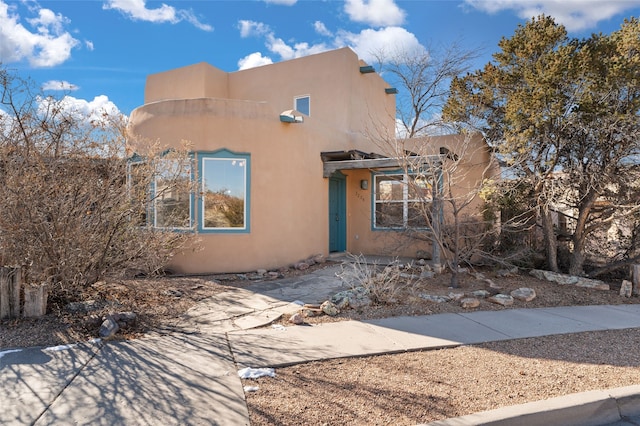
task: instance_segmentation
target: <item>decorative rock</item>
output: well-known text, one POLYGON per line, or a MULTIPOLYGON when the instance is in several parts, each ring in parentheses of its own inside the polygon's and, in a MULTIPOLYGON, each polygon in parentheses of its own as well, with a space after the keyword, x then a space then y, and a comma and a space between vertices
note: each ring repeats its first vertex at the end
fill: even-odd
POLYGON ((107 317, 103 322, 99 330, 99 336, 104 339, 108 339, 112 337, 116 334, 119 329, 118 323, 111 317, 107 317))
POLYGON ((335 316, 339 314, 340 312, 336 305, 334 304, 330 301, 326 301, 324 302, 323 302, 320 308, 325 314, 331 316, 335 316))
POLYGON ((427 266, 426 260, 422 258, 421 258, 417 260, 416 263, 419 266, 427 266))
POLYGON ((302 314, 300 313, 295 313, 290 317, 288 321, 296 325, 300 325, 304 323, 304 318, 302 314))
POLYGON ((452 300, 457 301, 461 300, 464 296, 464 293, 456 293, 452 292, 448 294, 448 297, 452 300))
POLYGON ((267 270, 265 269, 258 269, 256 272, 257 275, 262 276, 266 275, 267 274, 267 270))
POLYGON ((481 298, 485 298, 490 296, 492 294, 486 290, 478 290, 471 292, 471 294, 474 297, 481 298))
POLYGON ((300 270, 305 270, 309 268, 309 264, 305 262, 299 262, 294 265, 294 267, 295 269, 300 270))
POLYGON ((530 275, 542 280, 545 280, 557 283, 561 285, 575 285, 575 286, 607 291, 610 290, 610 286, 602 281, 570 275, 555 273, 550 271, 538 270, 530 270, 530 275))
POLYGON ((121 328, 124 327, 128 326, 134 323, 137 319, 137 315, 133 312, 119 312, 121 313, 117 313, 110 316, 114 321, 116 321, 121 328))
POLYGON ((512 296, 503 294, 497 294, 487 299, 488 301, 504 306, 509 306, 513 304, 514 300, 512 296))
POLYGON ((283 275, 280 273, 275 271, 271 271, 267 273, 268 278, 272 279, 276 279, 281 277, 283 275))
POLYGON ((65 309, 73 313, 84 313, 96 310, 99 308, 95 300, 86 300, 88 301, 76 302, 72 302, 66 305, 65 309))
POLYGON ((341 310, 349 307, 356 309, 371 305, 371 300, 369 297, 369 291, 361 285, 350 290, 346 290, 338 293, 333 296, 330 301, 336 305, 341 310))
POLYGON ((510 269, 501 269, 497 271, 496 272, 496 276, 499 277, 512 277, 518 275, 518 267, 514 267, 510 269))
POLYGON ((442 303, 449 302, 450 298, 446 296, 436 295, 422 294, 417 295, 422 299, 430 302, 437 303, 442 303))
POLYGON ((625 280, 623 280, 621 284, 620 293, 619 291, 620 296, 627 297, 627 298, 631 297, 632 293, 633 286, 631 281, 625 280))
POLYGON ((498 290, 502 288, 502 287, 498 285, 490 279, 486 278, 483 280, 488 284, 490 288, 494 289, 498 289, 498 290))
POLYGON ((309 318, 318 316, 322 314, 322 311, 319 309, 304 308, 303 310, 302 308, 302 315, 309 318))
POLYGON ((421 272, 420 277, 420 279, 429 279, 434 278, 435 274, 433 271, 426 269, 425 269, 421 272))
POLYGON ((464 298, 460 300, 460 305, 462 308, 469 309, 475 308, 479 306, 481 302, 477 299, 468 297, 469 298, 464 298))
POLYGON ((536 293, 534 289, 530 288, 518 288, 520 289, 513 290, 510 294, 513 298, 522 301, 527 302, 531 301, 536 298, 536 293))
POLYGON ((326 260, 323 254, 317 254, 311 257, 316 264, 320 264, 325 263, 326 260))

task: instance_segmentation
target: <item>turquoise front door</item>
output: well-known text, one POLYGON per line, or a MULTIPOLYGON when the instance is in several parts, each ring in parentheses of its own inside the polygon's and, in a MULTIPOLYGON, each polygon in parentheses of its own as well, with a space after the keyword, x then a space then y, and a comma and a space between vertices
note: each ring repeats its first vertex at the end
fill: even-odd
POLYGON ((339 252, 346 251, 346 176, 339 172, 335 172, 329 179, 329 252, 339 252))

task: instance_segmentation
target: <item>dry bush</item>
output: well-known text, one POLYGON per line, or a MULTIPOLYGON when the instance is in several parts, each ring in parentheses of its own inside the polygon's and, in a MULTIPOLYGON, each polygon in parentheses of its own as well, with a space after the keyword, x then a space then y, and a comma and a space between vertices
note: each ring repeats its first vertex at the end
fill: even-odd
POLYGON ((397 259, 384 267, 376 262, 368 263, 364 255, 350 255, 350 260, 346 261, 341 264, 341 272, 337 275, 340 279, 352 288, 359 287, 364 287, 373 303, 380 304, 387 304, 397 302, 398 296, 403 289, 411 285, 411 277, 407 274, 403 274, 403 266, 397 259))
MULTIPOLYGON (((2 265, 24 266, 27 282, 50 283, 53 299, 73 300, 87 286, 106 276, 133 270, 146 273, 158 271, 175 252, 189 242, 189 235, 153 228, 148 219, 149 207, 156 197, 167 196, 162 192, 150 193, 150 188, 158 179, 157 167, 169 160, 177 160, 177 164, 188 164, 186 152, 162 152, 150 143, 143 162, 133 169, 126 150, 125 119, 105 111, 100 114, 83 112, 73 108, 66 99, 46 98, 33 92, 31 83, 0 69, 0 230, 0 261, 2 265)), ((173 175, 163 174, 163 191, 184 191, 183 170, 173 170, 173 175)))

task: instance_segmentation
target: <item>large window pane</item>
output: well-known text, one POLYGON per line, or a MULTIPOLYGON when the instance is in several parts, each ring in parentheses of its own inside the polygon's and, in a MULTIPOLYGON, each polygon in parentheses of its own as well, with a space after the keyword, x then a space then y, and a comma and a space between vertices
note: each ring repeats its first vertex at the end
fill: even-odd
POLYGON ((154 206, 154 226, 161 228, 189 228, 191 225, 191 212, 190 208, 191 204, 189 186, 190 188, 191 170, 190 165, 178 160, 163 160, 158 163, 155 177, 153 194, 154 206))
POLYGON ((423 175, 386 174, 374 175, 375 188, 374 203, 375 207, 374 216, 374 227, 379 229, 400 228, 424 228, 429 226, 431 210, 432 190, 431 180, 423 175))
POLYGON ((380 175, 375 177, 376 181, 376 200, 381 201, 402 201, 403 199, 404 184, 402 175, 380 175))
POLYGON ((202 170, 203 190, 203 229, 239 229, 246 228, 246 192, 247 160, 240 158, 204 158, 202 170))

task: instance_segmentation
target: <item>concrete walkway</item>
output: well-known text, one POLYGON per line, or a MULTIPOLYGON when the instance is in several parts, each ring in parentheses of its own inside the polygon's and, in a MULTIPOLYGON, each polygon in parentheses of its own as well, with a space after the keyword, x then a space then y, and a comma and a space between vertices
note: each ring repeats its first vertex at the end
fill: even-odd
MULTIPOLYGON (((196 306, 176 325, 174 331, 131 341, 98 342, 50 348, 31 348, 0 351, 0 425, 62 425, 81 424, 114 425, 249 425, 243 387, 236 371, 245 367, 279 367, 313 360, 441 348, 500 340, 589 331, 640 327, 640 305, 623 305, 524 309, 394 318, 366 321, 349 321, 283 328, 253 328, 269 322, 281 314, 296 311, 300 307, 294 301, 316 304, 345 288, 335 275, 339 267, 333 266, 297 278, 253 284, 242 289, 232 289, 196 306)), ((439 425, 514 424, 514 416, 519 416, 517 424, 603 425, 640 415, 640 386, 629 389, 594 392, 499 410, 435 423, 439 425)))

